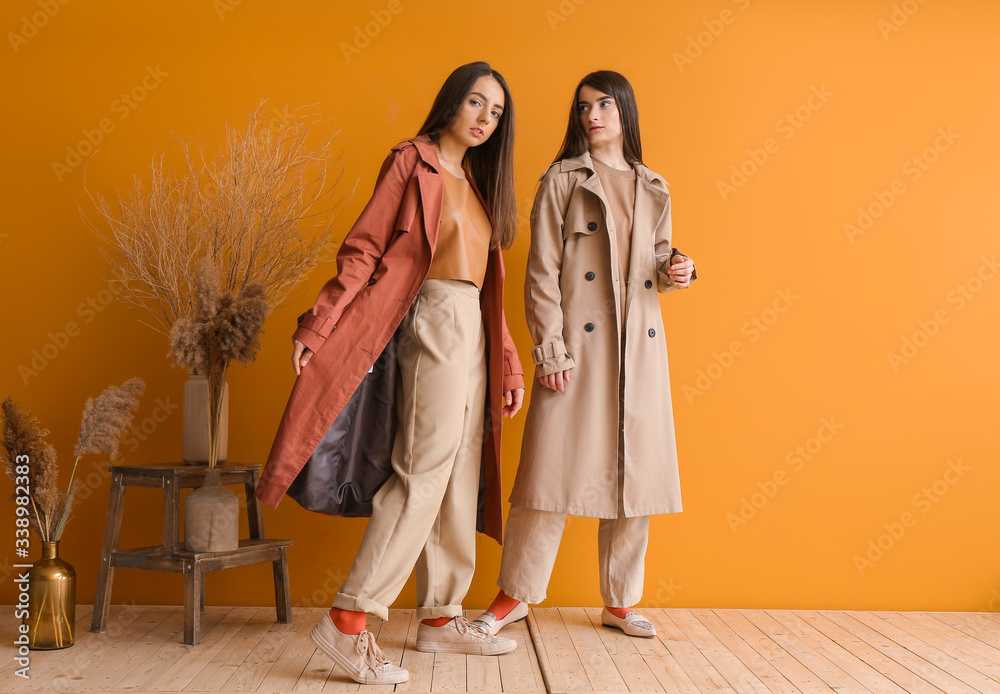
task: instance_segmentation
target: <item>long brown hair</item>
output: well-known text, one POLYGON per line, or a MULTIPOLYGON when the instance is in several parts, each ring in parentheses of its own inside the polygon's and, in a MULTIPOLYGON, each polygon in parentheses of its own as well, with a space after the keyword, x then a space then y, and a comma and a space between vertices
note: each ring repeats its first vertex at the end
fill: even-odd
POLYGON ((485 62, 473 62, 459 67, 450 74, 438 93, 427 117, 418 134, 428 134, 435 143, 440 139, 441 134, 455 119, 470 93, 476 80, 484 76, 492 76, 500 85, 504 94, 504 109, 498 121, 496 130, 486 142, 467 150, 463 163, 484 198, 493 229, 491 247, 509 248, 513 242, 517 226, 517 212, 513 176, 514 106, 505 78, 485 62))
POLYGON ((624 159, 630 163, 642 164, 642 155, 637 106, 633 89, 627 79, 617 71, 601 70, 586 75, 577 86, 572 101, 566 133, 559 153, 553 162, 581 155, 589 150, 589 142, 578 111, 579 94, 582 87, 586 85, 614 98, 619 112, 622 130, 624 159))

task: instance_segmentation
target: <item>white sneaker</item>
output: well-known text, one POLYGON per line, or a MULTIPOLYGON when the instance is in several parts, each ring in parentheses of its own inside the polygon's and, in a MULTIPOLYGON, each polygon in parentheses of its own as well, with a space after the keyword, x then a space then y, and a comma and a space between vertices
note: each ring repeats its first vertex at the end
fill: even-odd
POLYGON ((630 636, 645 637, 652 637, 656 635, 656 631, 654 625, 636 611, 629 611, 624 619, 618 617, 611 613, 605 605, 601 616, 602 624, 607 627, 617 628, 621 630, 626 634, 630 636))
POLYGON ((472 622, 461 615, 439 627, 434 627, 421 622, 418 628, 416 650, 425 652, 459 653, 477 655, 500 655, 514 650, 518 644, 514 640, 490 634, 487 628, 480 623, 472 622))
POLYGON ((398 684, 408 681, 408 671, 391 663, 377 645, 373 634, 366 629, 356 636, 344 634, 338 630, 327 612, 310 633, 312 640, 338 665, 355 681, 362 684, 398 684))
POLYGON ((519 602, 504 618, 498 619, 491 611, 486 611, 475 620, 475 623, 483 624, 488 630, 491 635, 495 635, 503 628, 509 624, 516 623, 522 621, 527 617, 529 610, 529 605, 523 602, 519 602))

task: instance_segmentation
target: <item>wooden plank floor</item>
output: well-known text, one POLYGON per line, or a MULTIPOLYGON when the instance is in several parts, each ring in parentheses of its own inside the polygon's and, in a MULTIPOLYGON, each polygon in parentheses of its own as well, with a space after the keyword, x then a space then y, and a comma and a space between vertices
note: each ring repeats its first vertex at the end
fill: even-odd
MULTIPOLYGON (((388 623, 371 618, 368 625, 388 658, 410 670, 410 681, 400 686, 361 686, 349 679, 309 638, 310 631, 326 610, 322 608, 292 608, 292 624, 276 624, 274 608, 236 607, 208 607, 201 619, 201 641, 196 647, 183 644, 183 612, 179 606, 112 605, 106 634, 90 633, 92 606, 77 605, 75 646, 58 651, 31 651, 30 680, 15 676, 12 643, 16 626, 13 606, 2 606, 0 614, 0 655, 0 694, 11 692, 308 692, 374 691, 429 692, 544 692, 544 684, 526 621, 506 629, 504 635, 519 641, 517 650, 500 658, 494 657, 420 653, 415 650, 418 621, 413 610, 392 610, 388 623)), ((479 611, 469 611, 468 618, 478 617, 479 611)))
POLYGON ((904 693, 1000 694, 1000 613, 887 612, 778 610, 646 609, 641 612, 655 624, 658 634, 654 639, 636 639, 600 625, 600 608, 534 608, 528 620, 545 682, 550 692, 650 692, 741 694, 900 694, 904 693))
POLYGON ((942 694, 1000 694, 1000 615, 993 613, 888 612, 777 610, 647 609, 642 612, 656 624, 657 638, 635 639, 600 625, 600 608, 534 608, 528 620, 503 631, 518 642, 518 650, 501 658, 419 653, 414 649, 418 621, 413 610, 392 610, 389 622, 369 621, 387 657, 411 671, 410 681, 395 688, 358 685, 344 676, 308 637, 323 608, 293 608, 292 624, 275 624, 273 608, 208 607, 202 618, 202 642, 194 647, 183 644, 183 618, 180 606, 113 605, 106 634, 90 634, 92 606, 79 605, 76 614, 77 639, 73 648, 31 653, 31 679, 16 678, 10 645, 16 624, 12 606, 3 606, 0 618, 4 657, 0 663, 0 692, 239 692, 360 691, 442 692, 648 692, 740 694, 942 694))

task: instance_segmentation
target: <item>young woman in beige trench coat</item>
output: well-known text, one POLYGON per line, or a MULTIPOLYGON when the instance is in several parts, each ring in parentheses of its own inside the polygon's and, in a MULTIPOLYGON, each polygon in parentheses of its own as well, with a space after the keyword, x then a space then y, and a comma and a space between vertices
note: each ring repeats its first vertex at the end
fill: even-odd
POLYGON ((604 623, 636 636, 654 636, 654 626, 631 607, 641 600, 649 515, 682 511, 674 432, 667 353, 659 294, 688 287, 695 276, 693 262, 672 247, 670 198, 665 180, 642 163, 637 110, 631 85, 620 73, 601 71, 585 76, 575 91, 566 136, 559 156, 541 179, 531 215, 531 239, 525 289, 526 315, 533 341, 536 384, 527 416, 520 463, 510 501, 497 599, 479 620, 493 632, 526 616, 528 604, 544 600, 567 514, 599 518, 599 561, 604 623))

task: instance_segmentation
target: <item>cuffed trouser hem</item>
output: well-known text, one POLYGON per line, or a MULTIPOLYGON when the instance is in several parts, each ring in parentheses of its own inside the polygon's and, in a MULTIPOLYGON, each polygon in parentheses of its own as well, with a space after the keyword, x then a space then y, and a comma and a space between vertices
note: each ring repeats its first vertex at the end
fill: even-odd
POLYGON ((532 594, 520 591, 516 586, 505 583, 503 580, 498 580, 497 585, 507 596, 530 605, 535 605, 539 604, 545 600, 547 596, 545 593, 537 594, 532 594))
POLYGON ((423 607, 418 607, 416 613, 417 618, 421 620, 428 619, 432 619, 444 617, 454 618, 463 615, 462 605, 443 605, 445 606, 423 607))
POLYGON ((364 612, 374 615, 383 621, 388 621, 389 615, 387 607, 376 602, 370 599, 352 596, 342 593, 337 593, 333 602, 332 606, 344 610, 358 612, 364 612))

